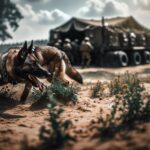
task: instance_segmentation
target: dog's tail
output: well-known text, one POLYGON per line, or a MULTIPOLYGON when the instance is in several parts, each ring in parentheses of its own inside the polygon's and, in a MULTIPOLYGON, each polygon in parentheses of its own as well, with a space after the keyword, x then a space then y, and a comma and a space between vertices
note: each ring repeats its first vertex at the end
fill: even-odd
POLYGON ((66 65, 66 74, 71 78, 81 84, 83 84, 83 79, 80 73, 74 68, 72 66, 69 59, 68 59, 67 55, 63 52, 62 51, 62 56, 64 61, 66 65))

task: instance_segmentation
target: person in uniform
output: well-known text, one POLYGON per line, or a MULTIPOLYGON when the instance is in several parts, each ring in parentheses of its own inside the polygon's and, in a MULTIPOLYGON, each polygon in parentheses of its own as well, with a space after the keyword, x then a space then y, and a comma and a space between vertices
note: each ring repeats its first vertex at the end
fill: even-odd
POLYGON ((69 38, 66 38, 64 41, 63 48, 64 53, 65 52, 69 59, 70 59, 71 63, 73 63, 73 58, 72 51, 72 47, 71 42, 69 38))
POLYGON ((60 50, 61 50, 62 46, 62 41, 63 40, 59 39, 55 42, 54 46, 60 50))
POLYGON ((80 55, 80 51, 79 40, 78 39, 74 39, 71 43, 72 47, 72 51, 74 63, 74 65, 79 65, 80 64, 80 60, 81 56, 80 55))
POLYGON ((80 48, 81 56, 81 64, 84 69, 85 65, 86 67, 90 67, 89 66, 91 62, 91 53, 93 49, 93 47, 90 41, 90 38, 89 37, 85 37, 81 44, 80 48))

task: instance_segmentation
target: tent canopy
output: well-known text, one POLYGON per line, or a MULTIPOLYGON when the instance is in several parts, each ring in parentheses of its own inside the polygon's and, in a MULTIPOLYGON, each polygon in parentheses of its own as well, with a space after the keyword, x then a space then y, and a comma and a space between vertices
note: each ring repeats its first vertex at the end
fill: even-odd
MULTIPOLYGON (((107 29, 112 32, 134 32, 138 33, 149 32, 149 29, 148 29, 140 24, 131 16, 127 17, 118 17, 107 19, 104 20, 106 29, 107 29)), ((68 32, 73 29, 80 32, 80 31, 84 31, 89 29, 92 28, 102 27, 102 20, 96 20, 90 19, 92 20, 76 18, 72 18, 64 24, 54 29, 53 30, 53 31, 65 33, 66 32, 68 32)))

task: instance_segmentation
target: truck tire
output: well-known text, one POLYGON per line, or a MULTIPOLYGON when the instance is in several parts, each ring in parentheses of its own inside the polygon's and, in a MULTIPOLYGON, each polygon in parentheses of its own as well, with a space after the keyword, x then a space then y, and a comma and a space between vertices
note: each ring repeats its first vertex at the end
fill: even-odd
POLYGON ((116 66, 115 61, 113 61, 117 59, 115 59, 115 55, 114 52, 111 51, 107 53, 105 58, 105 62, 106 66, 109 66, 107 67, 112 66, 110 67, 116 66))
POLYGON ((132 55, 132 59, 133 65, 137 65, 141 64, 142 59, 140 53, 138 52, 134 52, 132 55))
POLYGON ((149 64, 150 62, 150 52, 149 51, 145 51, 144 54, 144 63, 149 64))
POLYGON ((121 51, 119 52, 118 53, 118 64, 120 67, 124 67, 128 65, 128 57, 126 53, 122 51, 121 51))
POLYGON ((128 65, 128 61, 129 61, 128 57, 126 53, 120 50, 121 51, 113 51, 115 52, 112 51, 108 52, 106 56, 107 56, 105 59, 108 63, 109 66, 120 67, 124 67, 128 65))
POLYGON ((128 57, 126 53, 120 50, 121 51, 113 51, 115 52, 111 51, 107 53, 107 58, 106 59, 109 63, 109 65, 117 67, 124 67, 128 65, 128 61, 129 61, 128 57))

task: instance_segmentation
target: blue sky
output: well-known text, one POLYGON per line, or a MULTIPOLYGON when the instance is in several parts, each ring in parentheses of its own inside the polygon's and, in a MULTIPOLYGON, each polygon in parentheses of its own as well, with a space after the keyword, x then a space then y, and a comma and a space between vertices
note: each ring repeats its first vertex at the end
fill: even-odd
POLYGON ((10 0, 17 4, 17 6, 20 10, 22 14, 25 18, 19 22, 20 26, 15 33, 12 32, 13 38, 13 39, 5 41, 8 42, 12 42, 28 40, 34 39, 48 39, 50 29, 60 25, 72 17, 88 18, 90 19, 94 18, 95 19, 100 19, 102 15, 103 16, 107 17, 126 16, 132 15, 136 18, 138 22, 147 27, 150 28, 150 21, 149 17, 150 11, 150 0, 10 0))

